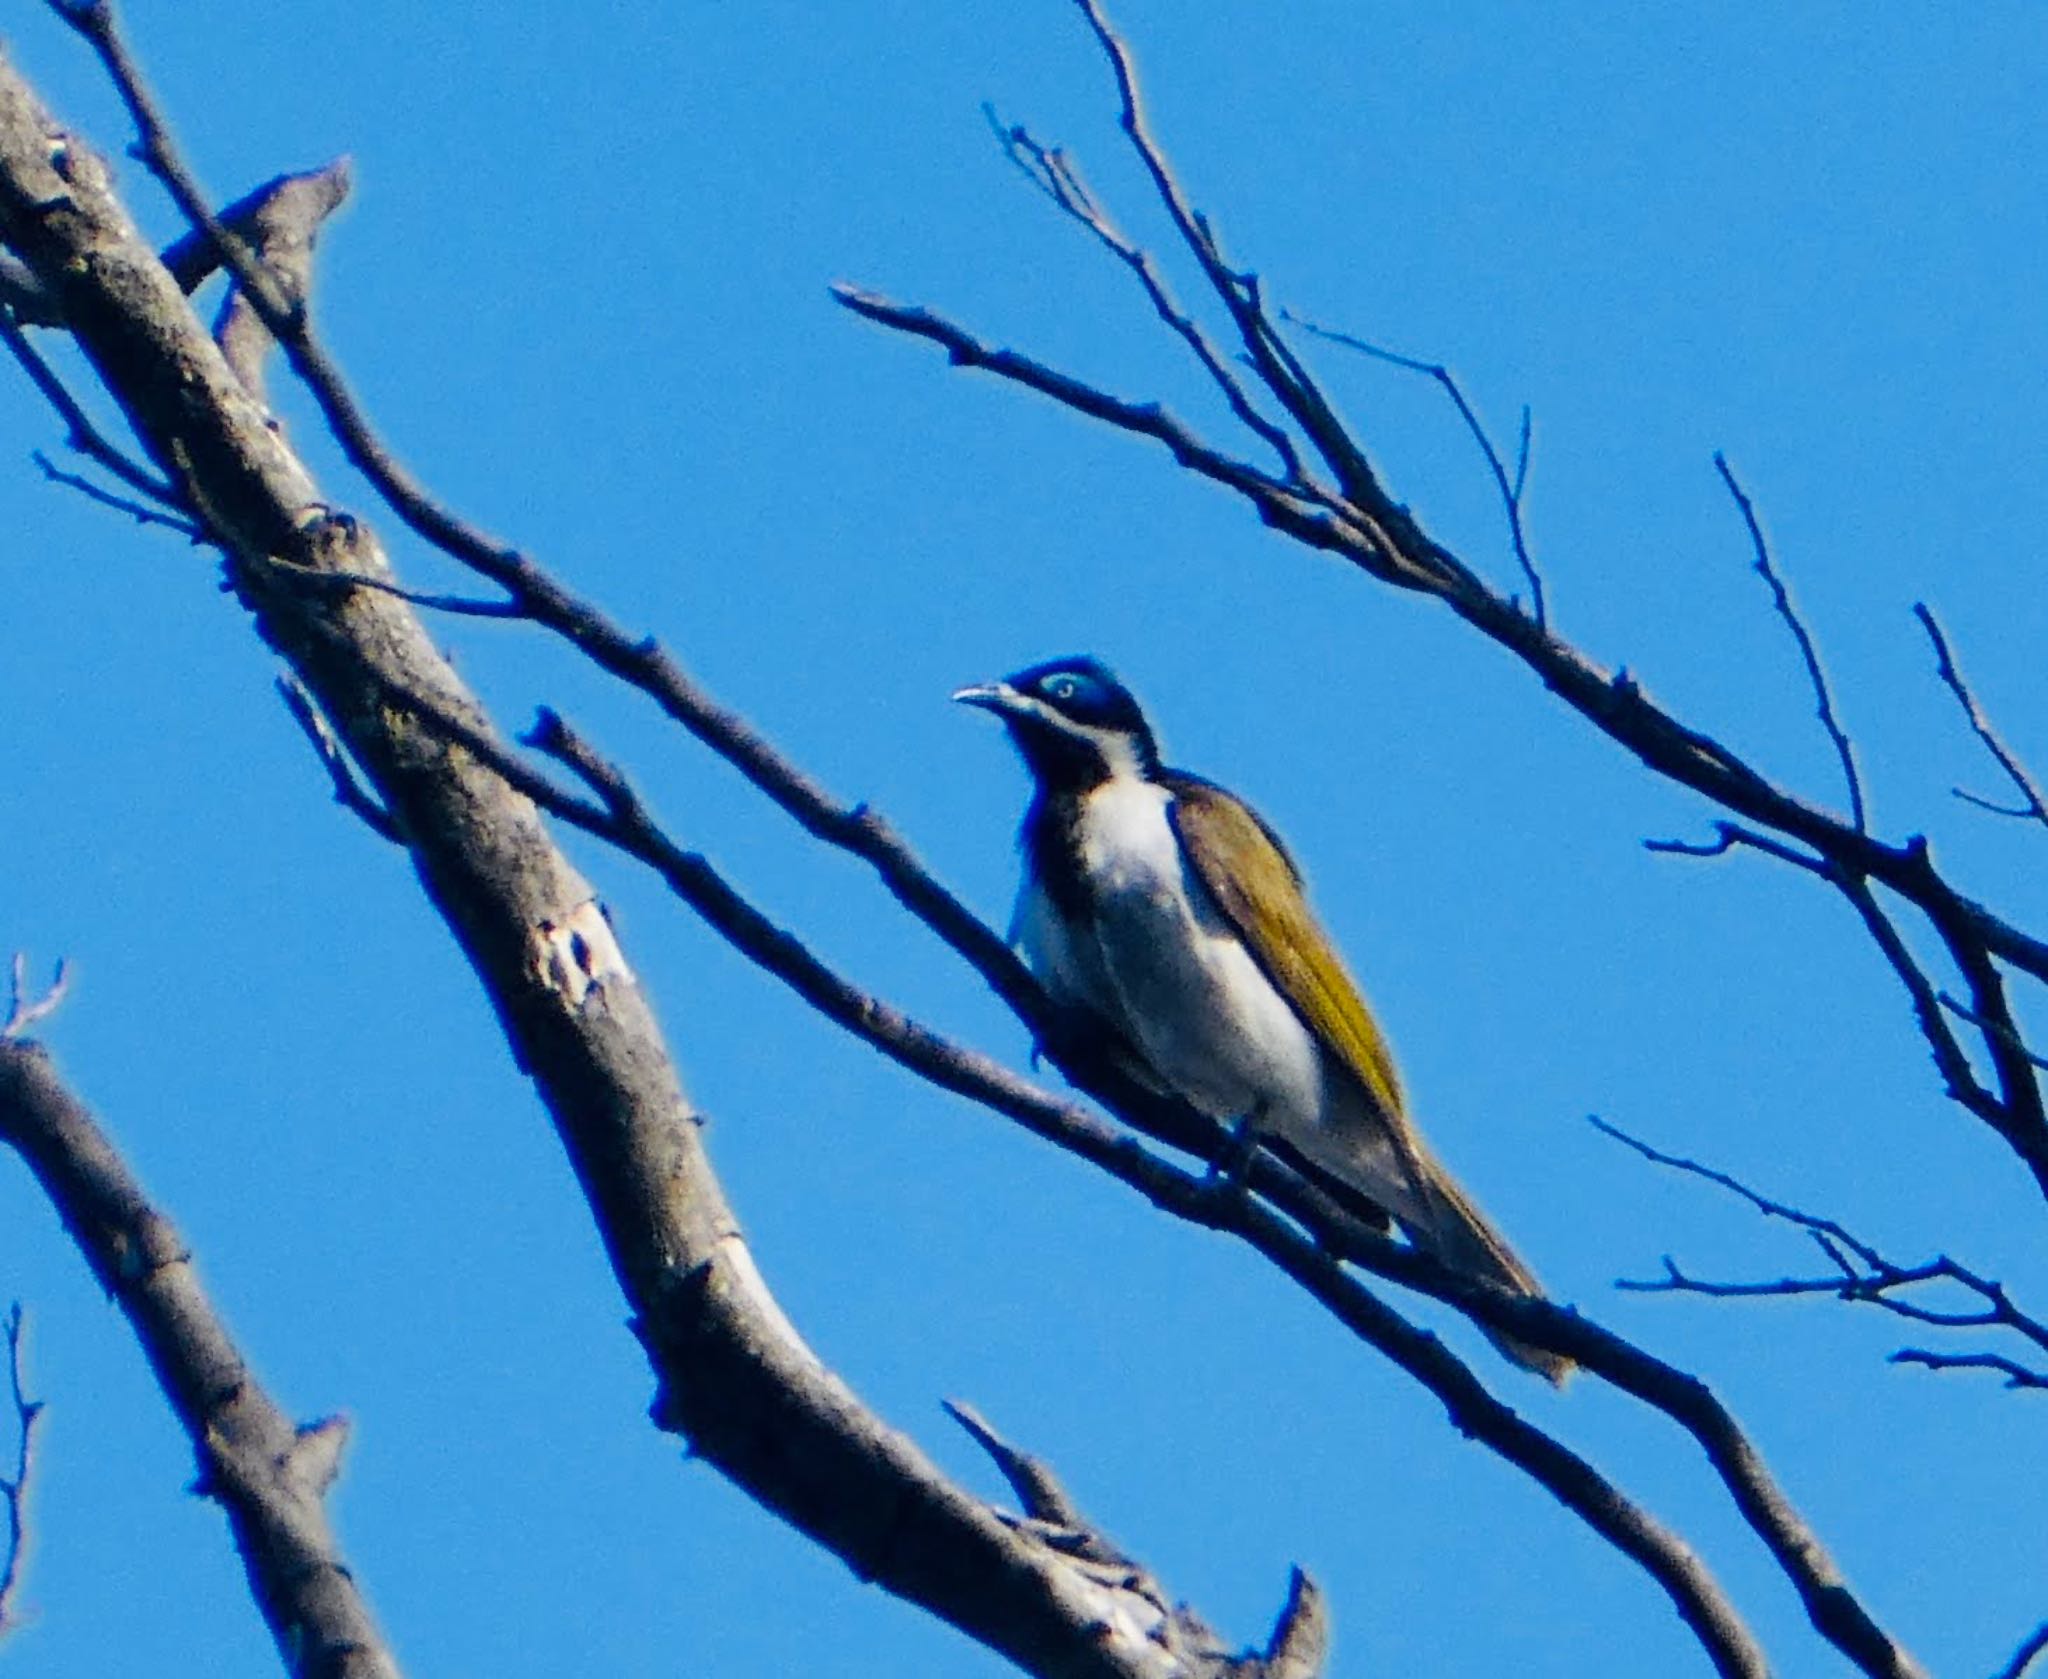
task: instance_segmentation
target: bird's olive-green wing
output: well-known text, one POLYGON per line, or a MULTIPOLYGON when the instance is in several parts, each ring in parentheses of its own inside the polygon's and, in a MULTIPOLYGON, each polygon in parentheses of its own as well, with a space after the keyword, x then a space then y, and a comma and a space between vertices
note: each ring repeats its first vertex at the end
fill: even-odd
POLYGON ((1201 779, 1177 774, 1167 782, 1175 796, 1169 812, 1176 834, 1202 885, 1245 941, 1269 979, 1316 1036, 1355 1074, 1389 1122, 1404 1129, 1404 1100, 1391 1052, 1350 973, 1308 906, 1299 874, 1277 837, 1242 801, 1201 779))

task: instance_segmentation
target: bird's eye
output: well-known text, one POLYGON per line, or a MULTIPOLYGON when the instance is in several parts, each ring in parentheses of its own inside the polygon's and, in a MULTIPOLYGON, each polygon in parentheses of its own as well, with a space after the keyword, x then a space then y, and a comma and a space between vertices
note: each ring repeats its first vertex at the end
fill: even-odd
POLYGON ((1049 698, 1060 701, 1069 701, 1076 697, 1081 689, 1078 682, 1073 676, 1063 675, 1055 678, 1046 685, 1046 692, 1049 698))

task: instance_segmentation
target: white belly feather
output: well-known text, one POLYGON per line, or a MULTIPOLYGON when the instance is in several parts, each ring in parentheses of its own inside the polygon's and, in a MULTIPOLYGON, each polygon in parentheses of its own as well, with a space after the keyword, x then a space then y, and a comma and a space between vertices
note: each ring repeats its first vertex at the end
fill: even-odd
POLYGON ((1086 796, 1079 839, 1080 860, 1096 915, 1093 930, 1074 931, 1028 883, 1012 932, 1027 961, 1055 995, 1104 1016, 1140 1051, 1162 1082, 1209 1115, 1227 1123, 1253 1115, 1261 1128, 1288 1133, 1315 1127, 1325 1108, 1323 1058, 1314 1038, 1265 975, 1187 866, 1167 815, 1171 792, 1150 782, 1117 778, 1086 796))

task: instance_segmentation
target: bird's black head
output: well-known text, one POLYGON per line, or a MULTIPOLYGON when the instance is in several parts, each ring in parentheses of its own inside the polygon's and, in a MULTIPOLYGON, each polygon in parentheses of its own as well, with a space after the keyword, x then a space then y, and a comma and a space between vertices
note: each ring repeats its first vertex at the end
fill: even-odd
POLYGON ((1138 703, 1104 663, 1092 657, 1067 657, 1034 665, 1000 681, 959 690, 952 698, 993 711, 1003 718, 1034 776, 1043 786, 1082 791, 1120 774, 1149 777, 1160 767, 1156 742, 1138 703))

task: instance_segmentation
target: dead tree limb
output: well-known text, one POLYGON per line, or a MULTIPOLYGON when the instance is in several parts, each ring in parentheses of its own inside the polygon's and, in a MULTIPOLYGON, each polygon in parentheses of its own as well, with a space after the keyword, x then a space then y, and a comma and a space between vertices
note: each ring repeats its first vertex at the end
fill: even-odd
MULTIPOLYGON (((550 839, 531 802, 390 697, 414 693, 488 737, 491 724, 400 598, 378 589, 306 590, 302 573, 388 578, 383 549, 367 526, 333 509, 116 199, 104 163, 51 117, 10 63, 0 62, 0 237, 42 286, 154 460, 199 512, 261 634, 292 666, 407 846, 420 878, 490 995, 514 1053, 554 1117, 659 1383, 652 1414, 741 1487, 871 1580, 937 1614, 1036 1674, 1102 1678, 1249 1672, 1234 1656, 1187 1639, 1179 1621, 1099 1578, 948 1481, 916 1448, 862 1406, 789 1325, 756 1269, 705 1155, 700 1130, 651 1007, 590 889, 550 839)), ((267 329, 304 309, 280 305, 260 254, 227 237, 201 201, 202 224, 246 292, 277 307, 257 310, 267 329)), ((60 8, 102 44, 115 40, 105 5, 60 8)), ((140 89, 131 64, 109 53, 127 91, 140 89)))
POLYGON ((168 1401, 191 1440, 198 1466, 196 1489, 226 1512, 254 1597, 290 1672, 328 1679, 396 1679, 399 1672, 328 1524, 323 1499, 334 1480, 348 1425, 339 1416, 297 1426, 257 1381, 198 1280, 189 1250, 176 1228, 152 1203, 86 1108, 66 1089, 44 1049, 29 1040, 0 1040, 0 1136, 29 1166, 100 1283, 126 1315, 168 1401))

